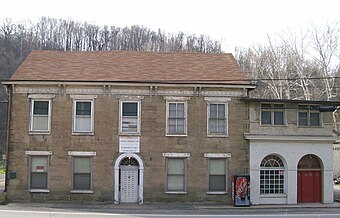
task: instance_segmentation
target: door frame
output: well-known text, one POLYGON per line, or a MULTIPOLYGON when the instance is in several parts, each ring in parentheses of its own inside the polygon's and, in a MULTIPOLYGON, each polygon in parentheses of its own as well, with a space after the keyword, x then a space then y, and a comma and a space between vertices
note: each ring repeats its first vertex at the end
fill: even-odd
POLYGON ((138 167, 138 176, 139 180, 138 191, 138 198, 137 203, 139 204, 143 204, 143 184, 144 168, 144 164, 142 159, 138 154, 132 153, 121 153, 117 158, 115 162, 114 169, 114 204, 119 204, 120 202, 120 196, 119 183, 120 179, 119 177, 120 163, 124 158, 129 157, 135 158, 138 162, 139 166, 138 167))

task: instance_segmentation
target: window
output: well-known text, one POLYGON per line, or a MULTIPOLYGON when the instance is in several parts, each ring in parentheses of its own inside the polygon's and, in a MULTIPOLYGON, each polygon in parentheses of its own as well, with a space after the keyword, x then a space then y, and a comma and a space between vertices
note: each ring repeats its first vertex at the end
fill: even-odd
POLYGON ((283 162, 280 157, 279 157, 275 155, 269 155, 263 159, 260 166, 260 194, 280 194, 284 193, 284 178, 285 170, 283 162))
POLYGON ((319 107, 314 105, 299 105, 298 108, 298 125, 301 126, 320 126, 320 116, 319 107))
POLYGON ((226 174, 226 159, 220 158, 209 158, 209 169, 208 188, 208 192, 226 192, 227 190, 226 183, 227 185, 226 174))
POLYGON ((167 174, 166 191, 169 192, 185 192, 186 190, 186 175, 186 162, 184 158, 167 158, 167 174))
POLYGON ((48 190, 48 181, 49 161, 49 157, 47 156, 30 156, 30 180, 29 184, 30 190, 48 190))
POLYGON ((187 103, 185 102, 167 102, 167 135, 186 135, 187 129, 186 125, 187 119, 186 121, 187 113, 187 103))
POLYGON ((208 134, 211 135, 227 135, 227 104, 225 103, 209 103, 208 106, 208 134))
POLYGON ((89 133, 93 132, 93 101, 91 100, 75 100, 74 103, 74 132, 79 133, 89 133))
POLYGON ((140 131, 140 106, 140 102, 132 101, 121 101, 121 107, 120 130, 121 133, 139 133, 140 131))
POLYGON ((284 104, 261 104, 261 124, 264 125, 284 125, 285 123, 285 113, 284 104))
POLYGON ((92 185, 91 164, 91 157, 74 156, 73 159, 73 176, 72 185, 73 190, 92 190, 92 185))
POLYGON ((50 106, 51 104, 51 100, 31 100, 31 117, 30 132, 50 132, 51 114, 51 110, 50 106))

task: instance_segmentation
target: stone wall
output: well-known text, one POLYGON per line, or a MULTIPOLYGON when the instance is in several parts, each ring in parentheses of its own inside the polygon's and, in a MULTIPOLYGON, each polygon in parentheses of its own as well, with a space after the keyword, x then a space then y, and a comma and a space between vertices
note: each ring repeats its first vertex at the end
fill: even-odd
MULTIPOLYGON (((119 154, 118 136, 119 112, 119 100, 117 95, 111 94, 98 94, 94 102, 94 135, 72 135, 72 99, 68 93, 56 94, 52 101, 52 122, 50 134, 29 134, 29 112, 30 102, 28 98, 28 93, 13 93, 13 99, 11 117, 12 121, 10 126, 9 171, 16 172, 16 179, 9 180, 8 193, 9 198, 13 200, 42 200, 113 201, 114 187, 114 163, 119 154), (71 182, 71 158, 68 154, 69 151, 93 151, 97 153, 93 158, 93 194, 70 194, 71 182), (28 193, 28 157, 24 151, 51 151, 49 174, 49 185, 50 193, 28 193)), ((163 96, 154 94, 145 95, 141 102, 141 114, 140 155, 144 162, 144 201, 215 201, 231 202, 231 176, 236 174, 249 173, 249 164, 248 145, 242 133, 248 132, 248 110, 245 102, 238 101, 241 96, 230 96, 229 106, 229 137, 207 137, 207 103, 203 95, 191 95, 188 104, 187 136, 181 137, 166 136, 166 101, 163 96), (190 153, 187 168, 187 194, 181 195, 173 195, 165 194, 165 159, 161 153, 180 152, 190 153), (207 161, 203 153, 232 153, 228 161, 228 194, 220 195, 207 195, 207 161)), ((150 88, 141 88, 141 93, 146 93, 150 88)), ((182 88, 182 92, 193 90, 188 88, 182 88)), ((230 89, 220 89, 219 91, 230 91, 230 89)), ((88 87, 82 87, 83 91, 88 87)))

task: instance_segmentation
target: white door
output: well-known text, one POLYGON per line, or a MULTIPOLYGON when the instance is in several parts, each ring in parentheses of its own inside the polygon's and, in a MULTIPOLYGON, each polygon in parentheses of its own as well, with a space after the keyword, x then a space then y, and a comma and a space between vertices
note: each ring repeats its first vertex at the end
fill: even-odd
POLYGON ((138 166, 121 166, 121 192, 120 190, 121 196, 121 202, 124 203, 136 203, 138 199, 138 166))

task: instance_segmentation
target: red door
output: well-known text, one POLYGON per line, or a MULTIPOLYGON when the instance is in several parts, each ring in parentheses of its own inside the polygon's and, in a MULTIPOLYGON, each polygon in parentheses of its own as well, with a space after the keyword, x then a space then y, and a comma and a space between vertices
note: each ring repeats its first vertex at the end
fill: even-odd
POLYGON ((299 203, 316 202, 321 202, 321 171, 315 170, 305 170, 303 171, 298 171, 298 182, 297 199, 299 203))

